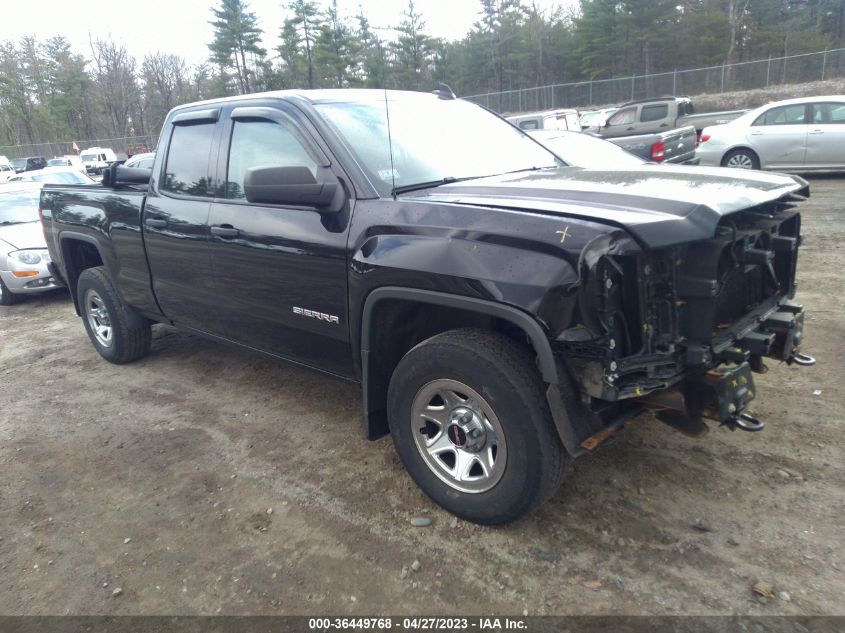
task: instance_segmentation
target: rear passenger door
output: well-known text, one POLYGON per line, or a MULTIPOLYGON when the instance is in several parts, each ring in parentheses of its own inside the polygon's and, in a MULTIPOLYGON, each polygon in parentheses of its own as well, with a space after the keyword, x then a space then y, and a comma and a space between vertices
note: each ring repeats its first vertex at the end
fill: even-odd
POLYGON ((806 116, 807 104, 792 104, 791 105, 777 106, 765 111, 752 122, 747 137, 749 144, 758 155, 764 168, 779 168, 804 167, 805 161, 808 128, 806 116))
POLYGON ((160 172, 154 175, 142 216, 145 244, 155 295, 164 314, 178 324, 216 334, 219 328, 214 318, 218 304, 208 248, 208 216, 213 195, 210 174, 210 166, 215 140, 218 109, 181 113, 174 118, 160 172))
POLYGON ((808 127, 806 157, 805 163, 808 167, 827 168, 838 168, 845 167, 845 102, 810 103, 810 123, 808 127))
POLYGON ((637 133, 642 134, 655 133, 665 131, 671 128, 672 126, 669 120, 669 114, 670 108, 669 103, 657 103, 653 104, 645 104, 641 107, 639 115, 639 124, 637 127, 637 133))
POLYGON ((209 220, 212 265, 220 299, 218 310, 226 338, 296 361, 347 376, 353 376, 347 312, 347 267, 346 242, 351 209, 324 215, 309 207, 249 203, 245 198, 244 185, 246 171, 252 167, 303 166, 315 173, 318 165, 327 167, 331 162, 305 127, 304 117, 292 108, 253 106, 233 108, 226 124, 218 167, 221 183, 221 196, 213 201, 209 220))

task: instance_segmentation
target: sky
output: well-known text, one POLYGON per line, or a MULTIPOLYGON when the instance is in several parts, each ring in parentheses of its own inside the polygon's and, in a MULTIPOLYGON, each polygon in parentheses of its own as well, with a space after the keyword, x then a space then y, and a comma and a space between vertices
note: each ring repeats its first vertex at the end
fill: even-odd
MULTIPOLYGON (((180 55, 191 65, 207 60, 208 54, 207 44, 212 40, 212 30, 208 22, 211 16, 211 6, 218 4, 217 0, 145 0, 135 3, 119 0, 38 0, 29 5, 29 0, 0 0, 5 5, 0 12, 0 40, 16 40, 25 35, 34 35, 42 40, 57 34, 64 35, 71 43, 75 51, 88 54, 90 50, 89 40, 110 36, 114 39, 125 44, 129 52, 140 59, 146 54, 158 51, 180 55)), ((479 18, 480 1, 476 0, 416 0, 416 8, 423 15, 430 35, 450 40, 462 38, 479 18)), ((360 4, 373 27, 388 27, 398 24, 408 0, 338 0, 341 15, 354 16, 360 4)), ((264 47, 271 51, 278 43, 277 35, 286 16, 283 6, 287 0, 248 0, 250 8, 256 14, 265 33, 264 47)), ((543 12, 559 6, 569 7, 577 6, 577 0, 532 0, 543 12)), ((390 38, 390 31, 379 31, 386 38, 390 38)))

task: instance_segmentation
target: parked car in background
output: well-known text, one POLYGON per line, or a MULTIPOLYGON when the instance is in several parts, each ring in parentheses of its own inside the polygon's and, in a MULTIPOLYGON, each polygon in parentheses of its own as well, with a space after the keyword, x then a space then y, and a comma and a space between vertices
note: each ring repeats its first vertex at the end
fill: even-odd
POLYGON ((533 130, 526 132, 550 150, 570 166, 589 168, 614 168, 637 167, 645 165, 646 161, 611 142, 592 135, 576 132, 560 130, 533 130))
POLYGON ((668 97, 628 102, 620 106, 616 112, 608 118, 599 132, 602 137, 609 138, 659 132, 689 125, 693 125, 699 134, 704 127, 728 122, 744 114, 748 110, 740 110, 695 114, 692 101, 687 97, 668 97))
POLYGON ((55 157, 47 162, 47 167, 71 167, 83 173, 86 173, 86 168, 79 156, 73 155, 67 155, 60 157, 55 157))
POLYGON ((0 156, 0 183, 7 181, 9 177, 15 174, 15 168, 6 156, 0 156))
POLYGON ((15 175, 9 179, 9 182, 39 182, 45 184, 93 184, 95 181, 86 175, 71 167, 47 167, 43 169, 15 175))
POLYGON ((580 113, 579 121, 582 131, 598 132, 604 124, 609 116, 616 112, 617 108, 613 107, 611 108, 607 108, 583 112, 580 113))
POLYGON ((42 169, 47 166, 47 162, 42 156, 35 156, 31 157, 13 159, 11 162, 16 173, 21 173, 27 171, 42 169))
POLYGON ((135 154, 124 163, 124 167, 143 168, 152 169, 155 157, 155 152, 146 152, 144 153, 135 154))
POLYGON ((41 188, 41 184, 30 182, 0 184, 0 305, 7 306, 18 302, 24 295, 38 293, 60 287, 46 266, 50 261, 46 243, 38 212, 41 188))
POLYGON ((730 123, 706 128, 702 131, 701 142, 696 153, 702 165, 718 165, 737 168, 801 171, 845 169, 845 95, 835 95, 792 99, 771 103, 751 111, 730 123))
POLYGON ((146 145, 133 145, 126 148, 125 153, 126 151, 127 158, 132 158, 137 155, 151 152, 146 145))
POLYGON ((656 133, 614 138, 608 141, 648 161, 661 163, 694 164, 698 163, 695 152, 698 141, 697 132, 693 126, 687 126, 656 133))
POLYGON ((515 115, 506 117, 508 121, 523 130, 551 129, 558 130, 567 130, 580 131, 581 127, 577 110, 573 109, 559 109, 515 115))
POLYGON ((111 148, 97 147, 93 147, 80 152, 80 158, 85 166, 87 174, 102 174, 105 169, 112 163, 117 161, 117 157, 111 148))

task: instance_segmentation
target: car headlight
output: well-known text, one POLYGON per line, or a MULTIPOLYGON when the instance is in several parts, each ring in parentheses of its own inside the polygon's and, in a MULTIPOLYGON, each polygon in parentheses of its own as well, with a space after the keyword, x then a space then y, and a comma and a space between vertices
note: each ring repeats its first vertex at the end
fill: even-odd
POLYGON ((9 257, 13 257, 23 264, 34 265, 41 263, 42 261, 49 262, 49 257, 47 249, 29 249, 27 250, 21 250, 9 253, 9 257))

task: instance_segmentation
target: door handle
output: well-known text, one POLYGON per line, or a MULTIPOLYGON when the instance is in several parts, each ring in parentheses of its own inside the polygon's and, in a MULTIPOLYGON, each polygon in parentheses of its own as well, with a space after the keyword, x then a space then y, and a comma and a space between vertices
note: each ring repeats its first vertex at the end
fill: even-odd
POLYGON ((748 134, 752 135, 761 135, 764 133, 761 131, 753 131, 748 134))
POLYGON ((823 134, 823 130, 820 129, 810 130, 809 134, 823 134))
POLYGON ((634 127, 630 127, 625 131, 632 131, 636 129, 634 127))
POLYGON ((660 127, 668 127, 668 123, 664 123, 659 126, 660 127))
POLYGON ((145 218, 145 225, 151 228, 165 228, 168 224, 167 220, 158 218, 145 218))
POLYGON ((235 238, 239 236, 239 230, 235 228, 230 225, 221 225, 217 226, 211 226, 210 230, 212 234, 224 238, 235 238))

